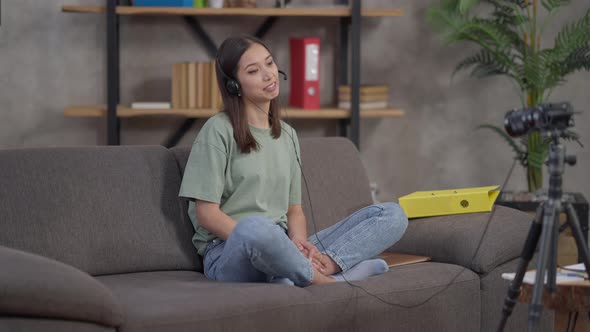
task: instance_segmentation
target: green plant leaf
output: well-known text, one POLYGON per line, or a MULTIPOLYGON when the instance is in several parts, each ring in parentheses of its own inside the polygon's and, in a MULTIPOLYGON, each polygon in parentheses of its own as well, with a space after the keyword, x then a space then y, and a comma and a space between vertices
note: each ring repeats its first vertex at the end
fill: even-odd
POLYGON ((465 14, 469 12, 473 7, 479 3, 479 0, 459 0, 458 7, 459 11, 461 14, 465 14))
POLYGON ((520 7, 515 7, 513 3, 504 1, 488 0, 488 1, 494 8, 494 9, 491 15, 495 22, 501 25, 507 25, 513 27, 520 26, 525 24, 529 22, 529 18, 516 9, 520 7))
POLYGON ((474 68, 470 75, 477 77, 482 77, 494 75, 505 75, 514 78, 514 75, 506 63, 501 63, 496 59, 492 53, 482 48, 478 53, 467 57, 460 62, 455 68, 452 75, 453 77, 458 71, 472 67, 474 68))
POLYGON ((583 69, 590 72, 590 46, 585 46, 587 47, 582 47, 574 51, 564 60, 556 67, 557 74, 561 76, 565 76, 578 70, 583 69))
POLYGON ((590 10, 588 10, 585 15, 575 22, 565 25, 561 31, 558 34, 555 40, 555 44, 552 52, 555 60, 560 61, 564 60, 578 49, 588 47, 590 44, 590 10))
POLYGON ((567 5, 572 1, 570 0, 541 0, 541 2, 544 8, 549 12, 551 12, 563 6, 567 5))
POLYGON ((527 159, 529 167, 539 168, 539 169, 543 167, 544 163, 547 158, 549 146, 549 140, 544 142, 539 142, 536 144, 530 145, 529 143, 527 154, 527 159))

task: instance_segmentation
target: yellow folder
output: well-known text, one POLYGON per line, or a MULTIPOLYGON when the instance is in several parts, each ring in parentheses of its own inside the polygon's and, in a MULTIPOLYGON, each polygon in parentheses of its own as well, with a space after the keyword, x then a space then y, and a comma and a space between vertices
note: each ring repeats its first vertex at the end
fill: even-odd
POLYGON ((468 213, 491 211, 493 205, 499 194, 499 186, 494 186, 432 191, 418 191, 399 198, 399 203, 409 218, 468 213))

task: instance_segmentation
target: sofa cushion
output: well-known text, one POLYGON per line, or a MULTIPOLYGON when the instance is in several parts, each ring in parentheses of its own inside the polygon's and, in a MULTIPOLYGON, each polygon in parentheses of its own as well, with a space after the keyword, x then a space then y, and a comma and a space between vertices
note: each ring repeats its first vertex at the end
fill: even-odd
POLYGON ((124 321, 122 309, 110 291, 95 279, 83 272, 71 266, 40 256, 13 249, 0 246, 0 312, 4 315, 43 317, 90 322, 106 326, 117 327, 124 321))
POLYGON ((436 263, 423 263, 394 268, 389 272, 354 284, 361 286, 381 299, 401 305, 392 307, 356 288, 342 282, 305 288, 261 283, 227 283, 208 281, 202 274, 190 271, 151 272, 105 276, 98 277, 120 300, 126 314, 126 322, 120 327, 120 332, 145 331, 321 331, 377 331, 395 329, 401 331, 475 331, 479 329, 480 314, 479 279, 473 272, 458 266, 436 263), (408 310, 402 306, 415 306, 408 310))
POLYGON ((435 261, 461 265, 481 274, 489 273, 497 266, 512 260, 520 255, 533 218, 530 214, 510 208, 496 205, 492 212, 451 215, 411 219, 405 234, 390 250, 406 253, 429 256, 435 261))
MULTIPOLYGON (((312 234, 316 228, 313 224, 314 218, 316 223, 318 231, 332 225, 359 209, 372 204, 372 200, 368 178, 361 160, 358 155, 358 151, 350 140, 340 137, 304 138, 300 139, 301 155, 301 161, 303 166, 302 189, 302 202, 308 225, 308 234, 312 234), (310 205, 310 197, 313 203, 310 205)), ((177 160, 182 173, 183 172, 190 152, 191 146, 180 146, 171 149, 177 160)))
POLYGON ((117 332, 116 328, 101 325, 93 323, 67 320, 49 319, 25 317, 11 317, 5 316, 0 318, 0 332, 29 332, 33 331, 70 332, 117 332))
POLYGON ((177 196, 180 183, 180 173, 172 153, 162 146, 98 146, 94 147, 65 147, 6 149, 0 151, 0 245, 11 247, 43 255, 74 266, 93 275, 139 271, 175 269, 199 269, 199 261, 191 242, 193 231, 190 223, 183 223, 181 217, 181 206, 177 196))

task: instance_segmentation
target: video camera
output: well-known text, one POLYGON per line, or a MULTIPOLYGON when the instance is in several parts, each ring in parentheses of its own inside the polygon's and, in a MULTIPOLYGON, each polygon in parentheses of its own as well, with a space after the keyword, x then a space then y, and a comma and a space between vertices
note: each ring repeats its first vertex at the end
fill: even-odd
POLYGON ((504 120, 505 131, 512 137, 518 137, 524 135, 533 130, 538 130, 542 132, 551 132, 556 131, 561 134, 569 127, 574 127, 573 113, 574 114, 573 108, 569 102, 562 102, 558 103, 549 103, 541 104, 535 107, 516 110, 512 110, 506 113, 504 120))

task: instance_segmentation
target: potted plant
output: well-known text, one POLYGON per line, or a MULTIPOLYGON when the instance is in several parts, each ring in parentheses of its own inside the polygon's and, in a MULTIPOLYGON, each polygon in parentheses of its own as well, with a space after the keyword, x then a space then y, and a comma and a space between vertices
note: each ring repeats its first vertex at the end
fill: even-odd
MULTIPOLYGON (((515 88, 520 98, 520 107, 532 107, 548 101, 554 88, 565 82, 566 76, 578 70, 590 70, 590 9, 577 21, 571 22, 562 27, 551 48, 542 44, 542 36, 561 8, 570 4, 572 0, 441 0, 440 4, 430 8, 427 15, 428 22, 444 34, 447 43, 472 42, 480 47, 476 53, 468 56, 458 63, 453 74, 461 70, 471 69, 471 76, 479 78, 500 75, 506 76, 515 84, 515 88), (546 15, 541 15, 542 9, 546 15)), ((541 188, 543 183, 542 167, 548 152, 548 142, 544 141, 539 132, 532 132, 522 138, 520 142, 511 138, 498 126, 484 125, 480 127, 492 129, 504 137, 512 147, 521 164, 526 167, 529 192, 534 192, 541 188)))

